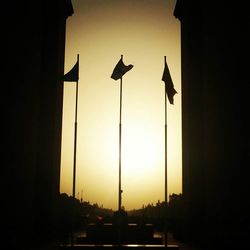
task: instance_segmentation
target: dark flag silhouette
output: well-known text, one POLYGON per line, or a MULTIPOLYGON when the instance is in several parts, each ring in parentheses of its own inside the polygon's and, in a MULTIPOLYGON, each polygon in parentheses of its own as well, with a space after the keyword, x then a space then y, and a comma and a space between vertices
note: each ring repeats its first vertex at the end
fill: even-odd
POLYGON ((174 96, 177 92, 174 88, 173 82, 171 77, 169 69, 166 61, 166 56, 165 58, 165 65, 163 74, 162 78, 162 81, 166 82, 165 83, 165 91, 168 97, 168 99, 170 103, 170 104, 174 104, 174 96))
POLYGON ((79 79, 79 60, 77 57, 77 62, 75 64, 72 69, 63 76, 63 80, 69 82, 77 82, 79 79))
POLYGON ((123 62, 122 57, 116 65, 112 73, 111 78, 115 80, 121 79, 124 74, 133 68, 134 65, 125 65, 123 62))

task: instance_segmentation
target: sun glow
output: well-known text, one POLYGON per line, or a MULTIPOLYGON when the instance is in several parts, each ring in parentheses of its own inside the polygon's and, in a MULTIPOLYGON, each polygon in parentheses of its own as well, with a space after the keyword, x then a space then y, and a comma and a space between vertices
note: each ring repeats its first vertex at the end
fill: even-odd
POLYGON ((151 133, 154 131, 148 131, 143 127, 130 127, 124 134, 123 148, 123 152, 124 160, 123 158, 124 171, 128 176, 135 175, 139 175, 143 173, 147 172, 153 168, 160 165, 159 153, 160 144, 163 148, 162 138, 157 138, 151 133))

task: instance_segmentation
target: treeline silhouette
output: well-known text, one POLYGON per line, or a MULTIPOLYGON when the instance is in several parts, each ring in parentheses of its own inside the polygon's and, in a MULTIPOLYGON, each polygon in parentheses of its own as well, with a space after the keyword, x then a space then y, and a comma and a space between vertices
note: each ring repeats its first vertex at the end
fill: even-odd
MULTIPOLYGON (((111 223, 115 224, 117 211, 105 208, 101 205, 91 203, 87 201, 83 201, 68 195, 65 193, 61 193, 57 202, 56 217, 56 226, 58 230, 58 240, 63 243, 69 242, 72 232, 82 232, 86 230, 89 224, 94 223, 96 224, 111 223)), ((181 226, 183 223, 183 201, 182 194, 171 194, 168 204, 159 201, 155 204, 151 203, 151 204, 144 205, 139 209, 134 209, 126 212, 123 207, 123 212, 126 216, 126 223, 134 223, 140 225, 153 224, 155 230, 162 232, 167 221, 168 230, 172 232, 175 238, 181 240, 182 231, 181 226)))
POLYGON ((166 202, 162 202, 158 201, 155 205, 153 203, 145 205, 143 205, 141 209, 135 209, 128 212, 129 218, 130 221, 136 223, 149 223, 153 224, 155 229, 159 231, 163 231, 165 222, 167 223, 167 227, 169 231, 171 231, 176 239, 182 239, 182 230, 181 228, 183 224, 184 218, 184 212, 183 214, 184 209, 183 194, 176 194, 174 193, 170 195, 168 205, 166 202))
POLYGON ((58 230, 58 239, 63 242, 68 241, 68 240, 72 231, 73 232, 85 230, 88 224, 95 222, 103 218, 110 221, 110 219, 113 215, 113 210, 111 209, 104 208, 96 203, 91 205, 89 201, 82 201, 66 194, 67 193, 62 193, 59 197, 57 204, 56 211, 56 226, 58 230))

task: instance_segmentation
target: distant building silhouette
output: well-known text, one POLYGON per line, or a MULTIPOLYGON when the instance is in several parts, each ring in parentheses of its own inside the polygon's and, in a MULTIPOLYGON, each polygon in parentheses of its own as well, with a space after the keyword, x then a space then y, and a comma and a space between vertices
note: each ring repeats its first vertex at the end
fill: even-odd
POLYGON ((183 193, 186 208, 185 213, 186 222, 183 226, 183 236, 190 241, 207 245, 219 244, 232 246, 236 244, 239 250, 241 245, 245 245, 250 236, 250 200, 249 191, 250 187, 249 178, 250 155, 249 142, 249 92, 246 91, 250 85, 249 74, 249 38, 248 33, 250 29, 248 9, 246 3, 240 3, 224 1, 197 1, 177 0, 174 16, 181 21, 182 99, 183 175, 183 193))
POLYGON ((8 126, 3 131, 5 142, 3 143, 4 151, 2 162, 1 180, 4 186, 1 190, 1 230, 5 240, 1 242, 2 246, 7 246, 11 249, 33 249, 31 245, 38 246, 54 240, 55 234, 54 210, 59 192, 60 160, 62 120, 63 86, 62 77, 64 73, 65 39, 66 19, 73 14, 73 8, 70 0, 36 1, 17 1, 4 1, 3 24, 4 28, 2 36, 4 41, 3 50, 4 58, 3 62, 5 66, 3 74, 6 80, 2 80, 3 92, 5 96, 4 114, 1 119, 8 126))

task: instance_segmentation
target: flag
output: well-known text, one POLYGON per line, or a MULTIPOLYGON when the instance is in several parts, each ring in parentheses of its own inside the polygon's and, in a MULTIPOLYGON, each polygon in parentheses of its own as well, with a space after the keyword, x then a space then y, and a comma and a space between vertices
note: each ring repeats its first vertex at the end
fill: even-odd
POLYGON ((64 75, 63 80, 69 82, 75 82, 79 80, 79 56, 78 54, 77 61, 71 70, 64 75))
POLYGON ((168 97, 169 102, 172 104, 174 104, 174 100, 173 98, 174 96, 177 92, 174 88, 173 82, 170 74, 168 66, 166 60, 166 56, 165 59, 165 65, 163 74, 162 78, 162 81, 166 82, 165 83, 165 91, 168 97))
POLYGON ((133 65, 129 64, 131 65, 125 65, 123 62, 122 57, 116 65, 112 73, 111 78, 115 80, 117 80, 121 78, 122 78, 123 75, 127 72, 133 68, 133 65))

